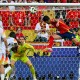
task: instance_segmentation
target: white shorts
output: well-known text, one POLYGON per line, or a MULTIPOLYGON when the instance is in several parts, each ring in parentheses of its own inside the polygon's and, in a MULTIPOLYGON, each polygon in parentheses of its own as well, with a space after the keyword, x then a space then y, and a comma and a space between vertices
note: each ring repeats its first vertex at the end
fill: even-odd
POLYGON ((0 64, 4 64, 5 58, 6 60, 6 54, 1 52, 0 53, 0 64))
POLYGON ((4 53, 2 52, 4 51, 0 52, 0 64, 4 64, 2 65, 6 64, 10 64, 10 61, 8 57, 6 57, 6 53, 4 53))
POLYGON ((0 52, 0 59, 1 61, 3 54, 5 59, 6 57, 6 53, 0 52))

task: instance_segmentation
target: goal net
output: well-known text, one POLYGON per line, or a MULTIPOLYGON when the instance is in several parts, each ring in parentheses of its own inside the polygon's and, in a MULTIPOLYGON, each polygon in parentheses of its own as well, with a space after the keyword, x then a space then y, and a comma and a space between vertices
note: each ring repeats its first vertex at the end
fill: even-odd
MULTIPOLYGON (((54 80, 60 79, 62 80, 67 79, 78 80, 78 79, 80 76, 80 58, 78 54, 77 47, 74 46, 76 46, 72 41, 67 38, 61 39, 57 39, 57 40, 52 38, 51 36, 56 35, 54 34, 59 34, 60 32, 54 25, 46 23, 43 20, 44 16, 47 16, 51 19, 49 20, 57 19, 61 20, 69 27, 71 32, 75 35, 77 40, 80 42, 80 38, 79 40, 80 34, 80 5, 78 4, 66 4, 66 3, 62 5, 63 4, 49 4, 45 3, 41 4, 33 3, 27 4, 23 3, 17 4, 19 3, 13 4, 8 4, 4 3, 6 4, 0 4, 0 19, 2 20, 3 26, 5 30, 5 32, 8 38, 9 33, 14 31, 18 36, 17 37, 18 41, 19 40, 19 36, 24 35, 26 39, 26 42, 30 44, 34 47, 36 51, 35 51, 37 55, 36 56, 38 57, 34 58, 30 57, 30 61, 31 60, 33 64, 36 69, 37 74, 38 74, 37 76, 39 80, 54 80), (79 36, 78 38, 76 37, 79 36)), ((21 77, 27 80, 29 79, 32 80, 31 74, 29 70, 27 68, 23 63, 18 61, 16 64, 16 70, 17 68, 16 76, 17 78, 21 77), (21 69, 20 67, 21 65, 21 69), (22 70, 23 68, 23 72, 22 70)), ((30 52, 26 55, 28 56, 32 56, 35 55, 31 52, 30 52)))

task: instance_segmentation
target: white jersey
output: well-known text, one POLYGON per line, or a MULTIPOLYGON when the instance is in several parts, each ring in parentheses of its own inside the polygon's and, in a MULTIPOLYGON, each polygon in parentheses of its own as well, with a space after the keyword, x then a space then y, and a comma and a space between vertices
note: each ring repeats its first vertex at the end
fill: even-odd
MULTIPOLYGON (((15 39, 11 37, 9 37, 7 38, 8 48, 9 52, 10 50, 13 46, 15 42, 15 39)), ((4 49, 5 49, 5 45, 3 41, 3 45, 2 43, 4 49)))
POLYGON ((3 28, 0 27, 0 53, 4 53, 2 52, 3 50, 2 46, 3 40, 3 38, 6 38, 5 33, 3 29, 3 28))
POLYGON ((0 28, 3 28, 3 24, 1 20, 0 23, 0 28))
MULTIPOLYGON (((37 35, 41 37, 44 37, 48 39, 48 33, 46 31, 44 34, 40 32, 37 34, 37 35)), ((41 28, 40 23, 37 23, 35 29, 35 30, 39 31, 37 30, 41 30, 41 28)), ((46 30, 49 30, 49 26, 46 22, 46 30)))
POLYGON ((2 59, 2 55, 4 55, 4 59, 5 57, 6 50, 4 50, 2 43, 3 43, 3 39, 6 38, 5 33, 3 29, 3 28, 0 27, 0 61, 2 59))

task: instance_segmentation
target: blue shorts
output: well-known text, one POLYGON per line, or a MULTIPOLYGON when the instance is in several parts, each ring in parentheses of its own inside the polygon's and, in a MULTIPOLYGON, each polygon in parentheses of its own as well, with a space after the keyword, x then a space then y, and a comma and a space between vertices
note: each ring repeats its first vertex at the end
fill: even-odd
POLYGON ((75 38, 76 38, 75 34, 68 32, 61 34, 59 33, 58 35, 64 39, 68 38, 70 40, 74 39, 75 38))

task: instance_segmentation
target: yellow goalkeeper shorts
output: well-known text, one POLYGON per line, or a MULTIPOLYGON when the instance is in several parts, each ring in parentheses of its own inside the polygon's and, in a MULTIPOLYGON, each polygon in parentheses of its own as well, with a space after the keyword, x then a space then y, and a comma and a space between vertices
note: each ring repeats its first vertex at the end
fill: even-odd
POLYGON ((12 53, 11 60, 15 61, 15 62, 19 60, 23 62, 24 63, 25 63, 30 60, 29 59, 28 57, 24 55, 25 56, 15 56, 15 54, 13 54, 12 53))

